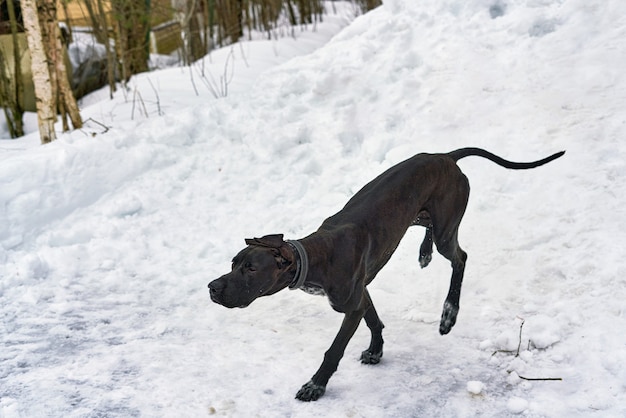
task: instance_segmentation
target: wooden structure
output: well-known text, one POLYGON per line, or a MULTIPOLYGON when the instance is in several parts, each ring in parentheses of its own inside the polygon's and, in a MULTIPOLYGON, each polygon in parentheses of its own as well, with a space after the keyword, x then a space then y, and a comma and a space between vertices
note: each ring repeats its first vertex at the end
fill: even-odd
MULTIPOLYGON (((151 18, 150 45, 150 52, 158 54, 169 54, 177 50, 182 44, 181 31, 181 27, 178 21, 174 19, 176 10, 172 7, 171 0, 151 0, 151 18)), ((64 8, 59 0, 59 4, 57 9, 59 21, 71 27, 76 27, 88 29, 91 25, 87 7, 85 5, 85 0, 70 0, 64 8)), ((103 7, 108 16, 108 21, 113 22, 114 16, 111 15, 112 6, 109 0, 103 0, 103 7)))

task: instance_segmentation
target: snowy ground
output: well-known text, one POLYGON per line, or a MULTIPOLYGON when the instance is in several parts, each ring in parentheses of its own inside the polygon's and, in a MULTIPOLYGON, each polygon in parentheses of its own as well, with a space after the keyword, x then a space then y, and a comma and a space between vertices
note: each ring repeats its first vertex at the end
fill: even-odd
MULTIPOLYGON (((619 417, 626 416, 626 265, 623 260, 626 243, 626 112, 626 4, 620 0, 389 0, 380 8, 356 20, 315 52, 346 20, 343 16, 293 40, 244 44, 249 64, 238 55, 228 96, 218 101, 196 76, 197 96, 189 69, 169 69, 137 78, 129 91, 108 102, 106 91, 83 104, 83 116, 96 121, 42 148, 35 134, 16 141, 0 140, 0 417, 198 417, 207 416, 312 417, 619 417), (244 238, 278 232, 295 239, 310 233, 374 175, 417 152, 446 151, 465 146, 481 146, 512 160, 534 160, 566 148, 566 156, 544 167, 524 172, 509 171, 476 157, 459 162, 473 187, 459 241, 469 255, 458 323, 447 337, 438 336, 438 319, 449 282, 450 267, 438 254, 428 268, 420 271, 416 255, 424 230, 410 229, 395 255, 371 286, 371 295, 385 324, 385 356, 378 366, 362 366, 357 359, 369 342, 366 328, 359 329, 321 401, 304 405, 292 397, 316 370, 342 319, 322 298, 286 291, 258 300, 245 310, 229 310, 210 302, 205 284, 227 271, 244 238), (519 377, 563 379, 559 381, 528 381, 519 377)), ((240 48, 211 54, 218 80, 228 56, 240 48)))

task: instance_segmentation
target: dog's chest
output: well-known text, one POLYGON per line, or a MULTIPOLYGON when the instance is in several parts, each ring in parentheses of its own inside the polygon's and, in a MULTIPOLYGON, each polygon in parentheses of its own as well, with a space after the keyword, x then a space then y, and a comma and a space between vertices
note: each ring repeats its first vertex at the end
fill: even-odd
POLYGON ((308 294, 318 296, 326 296, 326 293, 322 287, 320 286, 308 284, 305 283, 300 289, 308 294))

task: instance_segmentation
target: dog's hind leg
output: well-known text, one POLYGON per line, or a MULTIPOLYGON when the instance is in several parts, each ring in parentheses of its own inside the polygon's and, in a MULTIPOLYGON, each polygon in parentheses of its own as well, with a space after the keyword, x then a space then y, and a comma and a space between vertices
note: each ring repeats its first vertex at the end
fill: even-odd
POLYGON ((444 335, 450 332, 451 328, 455 325, 459 309, 459 302, 467 255, 460 247, 458 243, 458 231, 469 197, 469 182, 459 169, 457 178, 453 178, 454 188, 450 187, 447 189, 455 193, 448 192, 443 195, 436 208, 431 212, 433 224, 434 241, 437 247, 438 252, 451 262, 452 273, 449 291, 445 300, 439 330, 440 334, 444 335))
POLYGON ((445 257, 451 261, 452 269, 452 273, 450 287, 444 304, 439 331, 441 335, 447 334, 455 324, 459 310, 459 303, 462 283, 464 274, 465 264, 467 257, 466 252, 462 250, 458 244, 455 231, 453 238, 448 244, 442 248, 438 248, 439 252, 445 257))
POLYGON ((433 228, 431 217, 428 211, 423 209, 419 213, 413 224, 414 225, 424 226, 426 229, 425 237, 420 247, 419 258, 419 263, 421 268, 425 268, 429 264, 432 259, 433 247, 433 239, 432 226, 433 228))
POLYGON ((365 312, 364 317, 367 325, 371 332, 371 340, 370 345, 361 355, 361 362, 364 364, 378 364, 383 355, 383 346, 384 342, 382 336, 382 332, 384 325, 381 321, 370 298, 369 294, 366 289, 364 297, 369 298, 370 304, 369 309, 365 312))
POLYGON ((432 226, 426 227, 426 231, 424 239, 420 247, 419 262, 421 268, 425 268, 430 262, 432 260, 433 246, 432 226))

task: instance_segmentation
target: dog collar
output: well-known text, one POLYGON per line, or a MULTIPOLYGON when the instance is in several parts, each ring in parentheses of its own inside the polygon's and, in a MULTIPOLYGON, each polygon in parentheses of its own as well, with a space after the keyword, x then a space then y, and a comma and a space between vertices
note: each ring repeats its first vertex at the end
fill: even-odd
POLYGON ((296 266, 296 272, 294 277, 292 281, 289 285, 289 290, 295 290, 301 288, 305 282, 308 271, 309 265, 307 252, 303 246, 299 241, 295 240, 287 240, 286 243, 290 245, 294 250, 297 255, 296 266))

